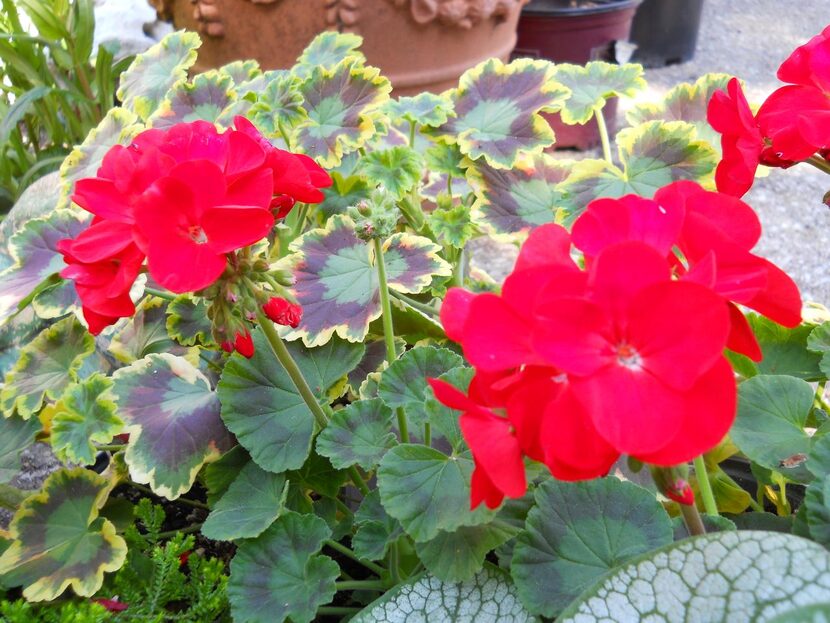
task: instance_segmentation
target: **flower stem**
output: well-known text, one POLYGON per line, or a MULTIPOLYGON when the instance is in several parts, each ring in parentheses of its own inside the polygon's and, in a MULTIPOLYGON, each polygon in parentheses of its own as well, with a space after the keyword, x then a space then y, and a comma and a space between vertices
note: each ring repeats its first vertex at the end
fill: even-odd
POLYGON ((165 300, 171 301, 175 300, 176 296, 175 294, 168 292, 149 287, 145 287, 144 292, 149 295, 164 299, 165 300))
POLYGON ((679 504, 683 519, 688 532, 691 536, 694 536, 706 534, 705 528, 698 510, 694 504, 689 505, 683 504, 679 504))
POLYGON ((814 155, 803 161, 826 173, 830 175, 830 162, 829 162, 823 158, 814 155))
POLYGON ((703 455, 700 455, 694 459, 694 467, 700 493, 703 501, 705 512, 710 515, 717 516, 719 515, 713 492, 704 461, 703 455))
POLYGON ((415 145, 416 129, 417 125, 415 121, 410 121, 409 145, 410 147, 414 149, 415 145))
POLYGON ((336 590, 340 591, 359 590, 372 590, 384 592, 387 588, 382 581, 343 581, 335 583, 336 590))
POLYGON ((431 425, 429 422, 425 422, 423 426, 423 443, 426 447, 431 445, 431 425))
POLYGON ((103 445, 98 445, 95 447, 96 451, 103 452, 117 452, 126 448, 126 444, 107 444, 103 445))
POLYGON ((389 290, 390 295, 394 298, 402 302, 406 305, 423 313, 435 317, 439 317, 439 311, 430 305, 422 303, 418 301, 397 292, 389 290))
MULTIPOLYGON (((378 275, 381 302, 382 320, 387 360, 390 364, 396 360, 396 354, 394 340, 394 332, 391 313, 390 299, 385 266, 381 242, 376 238, 373 242, 375 254, 375 259, 378 275)), ((396 411, 398 425, 403 443, 409 443, 408 427, 405 413, 399 407, 396 411)))
POLYGON ((201 528, 203 524, 201 523, 196 523, 185 527, 158 533, 156 538, 162 539, 167 538, 171 538, 179 534, 188 534, 198 532, 201 528))
POLYGON ((380 576, 384 573, 384 569, 378 565, 365 559, 360 558, 349 548, 336 541, 328 539, 324 542, 328 546, 354 561, 362 565, 374 573, 380 576))
POLYGON ((610 164, 613 164, 613 160, 611 154, 609 134, 601 107, 594 108, 594 112, 598 127, 601 141, 604 159, 610 164))

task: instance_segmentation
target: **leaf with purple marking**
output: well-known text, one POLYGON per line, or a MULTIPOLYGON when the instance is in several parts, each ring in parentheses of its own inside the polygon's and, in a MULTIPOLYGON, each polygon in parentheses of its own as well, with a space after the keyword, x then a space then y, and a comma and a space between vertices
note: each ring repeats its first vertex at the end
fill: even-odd
POLYGON ((218 459, 222 453, 232 446, 231 436, 221 420, 219 400, 205 376, 184 358, 165 353, 152 354, 113 374, 114 385, 111 391, 118 406, 118 415, 124 419, 130 440, 125 457, 132 479, 139 483, 148 484, 155 493, 170 499, 175 499, 190 489, 201 467, 207 462, 218 459))
POLYGON ((258 62, 254 60, 237 60, 222 66, 218 68, 219 73, 230 77, 235 87, 246 84, 255 79, 263 75, 258 62))
POLYGON ((358 49, 362 44, 363 40, 361 36, 351 33, 341 33, 330 31, 326 31, 317 35, 306 47, 291 70, 293 74, 300 78, 306 78, 311 74, 314 68, 320 67, 328 69, 335 66, 346 58, 351 58, 360 63, 366 62, 365 56, 358 49))
POLYGON ((123 539, 117 535, 115 526, 109 520, 99 517, 99 510, 104 504, 113 484, 107 479, 83 468, 61 470, 52 474, 46 481, 41 491, 26 499, 16 513, 10 527, 11 544, 0 557, 0 575, 7 586, 24 585, 23 596, 30 601, 50 601, 55 599, 71 586, 77 595, 90 597, 102 587, 104 573, 118 570, 125 560, 127 548, 123 539))
POLYGON ((482 160, 476 161, 467 169, 467 180, 477 197, 473 207, 473 219, 496 234, 510 234, 526 231, 553 221, 557 210, 561 203, 561 194, 555 186, 566 179, 572 169, 570 164, 544 154, 520 159, 511 170, 495 169, 482 160))
POLYGON ((212 326, 207 314, 208 306, 206 299, 185 294, 177 297, 167 305, 166 310, 167 317, 166 328, 170 337, 180 344, 186 346, 202 345, 209 346, 214 344, 211 332, 212 326))
POLYGON ((593 61, 583 65, 576 65, 567 63, 557 64, 554 70, 553 78, 572 91, 564 103, 560 112, 562 120, 568 124, 584 124, 591 120, 597 110, 601 110, 609 98, 625 96, 631 97, 646 86, 641 65, 628 63, 621 65, 600 61, 593 61))
POLYGON ((406 96, 390 100, 384 105, 384 110, 389 117, 394 120, 402 120, 422 126, 431 127, 438 127, 446 123, 448 119, 453 113, 453 107, 452 102, 446 95, 424 92, 414 96, 406 96))
POLYGON ((707 121, 707 112, 709 101, 714 93, 719 90, 726 90, 727 84, 731 78, 730 74, 716 73, 709 73, 700 77, 693 83, 682 83, 669 90, 658 103, 642 103, 635 106, 626 113, 626 119, 630 125, 636 125, 654 120, 671 121, 684 121, 695 126, 699 138, 706 141, 716 148, 720 149, 720 134, 714 131, 707 121))
POLYGON ((170 90, 158 108, 148 120, 148 125, 154 128, 167 129, 178 123, 202 120, 216 123, 230 107, 238 102, 232 78, 217 71, 213 70, 195 76, 190 82, 180 81, 170 90))
POLYGON ((66 264, 57 249, 58 242, 65 238, 74 238, 88 226, 86 215, 69 210, 60 209, 45 217, 30 220, 17 232, 13 235, 8 248, 15 263, 0 274, 0 324, 5 323, 17 309, 18 305, 28 296, 46 279, 62 270, 66 264))
MULTIPOLYGON (((296 279, 293 291, 304 311, 302 322, 296 330, 287 332, 289 338, 300 336, 308 346, 325 344, 334 333, 348 341, 362 341, 372 320, 380 316, 380 296, 374 254, 370 245, 357 237, 353 220, 346 216, 338 215, 330 219, 325 228, 312 230, 291 244, 292 254, 282 260, 281 267, 291 269, 296 279)), ((439 246, 423 237, 399 233, 392 236, 382 245, 389 287, 401 293, 419 293, 431 284, 433 276, 450 276, 452 268, 438 256, 439 246)))
POLYGON ((178 31, 168 35, 159 42, 137 56, 127 69, 121 76, 117 96, 123 103, 124 108, 133 111, 146 121, 161 103, 166 93, 178 82, 186 79, 188 69, 195 63, 197 54, 196 50, 201 46, 201 41, 198 35, 192 32, 178 31))
POLYGON ((294 131, 291 142, 293 147, 313 157, 324 167, 337 166, 345 154, 358 150, 376 133, 374 118, 380 115, 379 107, 388 99, 392 84, 380 74, 378 69, 364 66, 354 58, 347 58, 332 68, 315 67, 299 87, 308 117, 294 131))
POLYGON ((539 115, 540 111, 558 110, 569 93, 568 89, 557 82, 553 76, 553 64, 547 61, 527 59, 518 59, 506 65, 497 59, 490 59, 467 71, 461 77, 459 87, 451 92, 456 115, 434 131, 437 137, 450 144, 458 144, 461 152, 474 160, 483 157, 492 167, 509 169, 513 166, 521 152, 538 152, 554 143, 554 135, 548 123, 539 115))
POLYGON ((708 185, 717 162, 717 154, 709 144, 698 139, 694 126, 682 121, 669 122, 651 121, 619 132, 616 139, 621 166, 612 165, 602 160, 583 160, 574 164, 570 175, 556 189, 563 194, 562 206, 566 221, 571 222, 580 215, 590 201, 602 197, 618 197, 631 193, 650 198, 660 188, 676 180, 691 180, 708 185))
POLYGON ((168 353, 179 356, 188 356, 192 363, 196 363, 198 359, 198 354, 176 343, 169 334, 167 328, 168 319, 167 314, 167 304, 164 300, 154 297, 146 297, 137 307, 135 314, 131 317, 119 322, 117 330, 112 336, 108 349, 114 357, 123 363, 129 364, 150 354, 157 353, 168 353))
POLYGON ((299 91, 299 82, 293 75, 285 73, 274 77, 257 95, 257 99, 250 109, 250 116, 254 124, 268 136, 287 134, 307 116, 302 96, 299 91))

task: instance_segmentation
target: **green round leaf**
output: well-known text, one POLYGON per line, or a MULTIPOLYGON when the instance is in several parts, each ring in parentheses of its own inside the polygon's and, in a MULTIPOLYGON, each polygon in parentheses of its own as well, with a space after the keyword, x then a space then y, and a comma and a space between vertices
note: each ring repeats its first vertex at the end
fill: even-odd
POLYGON ((737 372, 746 378, 759 374, 789 375, 811 381, 817 381, 825 378, 821 370, 822 348, 822 332, 806 324, 790 329, 783 326, 758 314, 748 313, 746 317, 761 348, 763 359, 757 363, 738 353, 727 353, 737 372), (810 340, 815 330, 817 335, 810 340))
POLYGON ((257 537, 274 522, 283 510, 288 483, 284 475, 265 472, 250 460, 230 484, 227 490, 213 507, 209 516, 202 526, 201 531, 207 538, 217 540, 233 540, 243 538, 257 537))
POLYGON ((285 512, 259 537, 241 542, 231 563, 231 571, 227 591, 234 620, 249 623, 281 623, 290 618, 293 623, 310 623, 314 618, 318 607, 329 602, 335 594, 335 581, 340 573, 339 566, 331 558, 319 554, 323 541, 330 537, 330 531, 324 520, 313 515, 302 515, 292 512, 285 512))
POLYGON ((793 377, 776 375, 758 375, 740 383, 738 390, 738 414, 731 431, 731 437, 736 446, 754 462, 766 468, 780 472, 790 479, 805 483, 813 478, 802 461, 793 467, 787 467, 789 460, 798 455, 809 455, 817 437, 804 431, 814 398, 814 391, 808 382, 793 377))
POLYGON ((351 623, 413 623, 426 621, 437 623, 531 623, 538 620, 523 607, 517 596, 516 591, 507 573, 495 567, 488 565, 471 579, 460 583, 444 582, 428 574, 420 575, 388 592, 351 619, 351 623))
POLYGON ((414 150, 406 146, 398 146, 383 150, 373 151, 360 159, 357 169, 358 173, 368 178, 371 184, 383 186, 396 200, 400 200, 412 190, 421 180, 424 166, 423 158, 414 150))
POLYGON ((447 122, 448 117, 452 114, 452 103, 444 94, 440 95, 428 92, 424 92, 415 96, 409 97, 402 97, 388 101, 384 108, 387 115, 394 121, 402 119, 425 127, 437 127, 447 122))
POLYGON ((98 511, 104 504, 112 484, 93 472, 80 468, 55 472, 47 479, 41 491, 27 498, 15 515, 10 527, 11 545, 0 557, 0 573, 5 585, 24 585, 23 595, 30 601, 50 601, 56 599, 70 585, 78 595, 90 597, 102 587, 104 573, 117 570, 124 562, 127 550, 124 540, 116 534, 114 525, 110 521, 98 517, 98 511))
POLYGON ((213 341, 211 333, 211 322, 207 315, 208 306, 204 298, 187 295, 181 295, 167 305, 166 310, 167 317, 166 322, 166 328, 170 337, 180 344, 185 346, 202 345, 211 345, 213 341))
POLYGON ((647 86, 643 76, 643 67, 638 64, 627 64, 619 65, 601 61, 593 61, 583 65, 576 65, 565 63, 557 64, 554 69, 553 78, 572 91, 565 101, 560 112, 563 121, 568 124, 586 124, 594 115, 596 110, 602 109, 609 98, 624 96, 631 97, 647 86))
MULTIPOLYGON (((313 416, 291 379, 276 359, 266 338, 259 330, 254 333, 255 355, 249 360, 235 353, 225 366, 217 391, 222 405, 222 419, 262 469, 277 473, 302 467, 309 455, 315 424, 313 416)), ((308 349, 299 342, 285 344, 317 398, 324 398, 329 388, 356 366, 364 352, 364 346, 333 339, 320 348, 308 349)))
POLYGON ((481 507, 474 511, 469 508, 470 481, 473 468, 472 460, 464 456, 448 456, 432 448, 415 444, 402 444, 388 451, 381 462, 377 474, 378 486, 382 503, 388 514, 399 520, 406 531, 416 541, 427 541, 436 537, 441 530, 452 531, 461 526, 482 524, 491 517, 493 513, 481 507))
POLYGON ((352 549, 358 557, 373 560, 380 560, 384 558, 390 545, 398 539, 403 533, 400 523, 388 514, 381 503, 378 489, 374 489, 364 497, 354 517, 354 522, 357 528, 352 539, 352 549))
POLYGON ((727 531, 691 538, 647 554, 613 571, 602 581, 590 588, 557 619, 557 623, 627 622, 644 620, 663 622, 702 620, 712 623, 732 623, 738 621, 766 622, 793 607, 830 602, 830 555, 822 546, 799 537, 780 533, 753 531, 727 531))
POLYGON ((826 547, 830 546, 830 477, 826 476, 812 482, 806 489, 804 506, 806 522, 810 538, 826 547))
POLYGON ((271 79, 266 86, 257 92, 257 100, 250 109, 250 116, 253 122, 267 135, 281 135, 283 131, 292 128, 306 118, 306 112, 303 106, 303 100, 298 88, 298 80, 289 74, 279 74, 271 79))
POLYGON ((673 537, 672 525, 668 515, 652 493, 634 484, 610 477, 602 479, 574 483, 549 480, 542 483, 535 492, 536 505, 528 514, 525 533, 519 534, 512 559, 511 572, 522 600, 530 611, 552 617, 557 615, 577 596, 610 570, 640 554, 671 542, 673 537))
POLYGON ((463 526, 452 532, 441 531, 436 537, 424 543, 416 543, 416 552, 428 571, 440 580, 447 582, 456 582, 470 580, 483 568, 486 555, 491 551, 517 535, 520 529, 498 519, 478 526, 463 526))
POLYGON ((830 377, 830 322, 826 322, 821 325, 813 329, 809 335, 807 342, 807 348, 811 351, 816 352, 821 354, 821 360, 819 363, 819 367, 822 373, 825 377, 830 377))
POLYGON ((396 439, 392 429, 393 412, 385 406, 381 399, 355 401, 347 407, 335 412, 328 425, 318 436, 316 444, 318 453, 329 458, 336 469, 344 469, 356 464, 367 470, 374 468, 388 449, 395 445, 396 439))
POLYGON ((25 420, 16 416, 0 418, 0 484, 8 483, 21 469, 20 456, 23 451, 34 443, 35 436, 41 428, 40 422, 35 418, 25 420))
POLYGON ((830 619, 830 602, 826 602, 807 606, 797 606, 790 610, 785 611, 770 619, 769 623, 827 623, 830 619))
POLYGON ((206 462, 215 460, 231 446, 231 438, 219 416, 219 400, 206 377, 185 359, 167 353, 150 355, 114 373, 112 393, 118 408, 118 413, 125 421, 130 438, 125 457, 132 479, 140 483, 148 483, 154 492, 169 499, 175 499, 190 489, 200 469, 206 462))
POLYGON ((297 60, 296 64, 292 69, 292 73, 301 78, 307 77, 315 67, 332 68, 345 59, 352 58, 358 63, 363 63, 365 58, 358 48, 362 45, 363 39, 358 35, 351 33, 343 33, 326 31, 317 35, 308 45, 297 60))
POLYGON ((97 373, 80 382, 70 385, 63 394, 56 408, 52 423, 51 441, 53 449, 58 457, 68 461, 85 465, 89 465, 95 462, 96 450, 93 442, 106 444, 123 429, 123 423, 116 413, 116 404, 103 394, 112 387, 112 380, 97 373))
POLYGON ((73 315, 46 329, 21 351, 20 359, 6 376, 5 383, 0 393, 0 402, 4 415, 10 416, 14 410, 22 417, 27 419, 39 411, 45 399, 57 400, 60 395, 70 382, 77 379, 77 374, 84 361, 94 350, 94 339, 73 315))

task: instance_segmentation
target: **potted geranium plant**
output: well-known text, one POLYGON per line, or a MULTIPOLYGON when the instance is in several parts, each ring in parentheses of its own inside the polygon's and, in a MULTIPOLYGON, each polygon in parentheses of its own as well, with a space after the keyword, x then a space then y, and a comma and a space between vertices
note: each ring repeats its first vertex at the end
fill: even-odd
POLYGON ((792 54, 780 71, 786 85, 753 115, 728 77, 713 74, 669 93, 664 103, 633 108, 614 151, 604 132, 604 158, 563 164, 541 153, 554 139, 540 112, 561 110, 568 119, 593 118, 610 94, 624 95, 642 85, 637 67, 594 64, 560 73, 548 61, 488 61, 467 72, 452 92, 390 99, 390 84, 335 33, 316 38, 304 60, 336 48, 341 54, 276 75, 240 63, 188 78, 198 37, 177 32, 137 59, 121 79, 121 103, 62 165, 63 200, 53 213, 27 222, 11 241, 15 264, 0 277, 0 315, 10 336, 47 324, 33 339, 11 340, 0 399, 3 478, 17 470, 21 448, 43 439, 66 464, 30 496, 4 483, 2 503, 16 511, 0 553, 1 613, 11 621, 63 620, 311 621, 315 619, 469 621, 681 620, 704 611, 709 620, 792 620, 826 613, 830 595, 826 482, 830 468, 824 394, 829 325, 826 309, 804 314, 798 288, 782 270, 753 252, 761 228, 751 208, 739 199, 765 149, 824 167, 819 97, 828 81, 828 30, 792 54), (522 248, 511 276, 498 285, 465 249, 482 232, 516 240, 522 248), (751 462, 758 498, 737 486, 720 465, 738 453, 751 462), (807 484, 805 503, 794 513, 786 494, 793 483, 807 484))

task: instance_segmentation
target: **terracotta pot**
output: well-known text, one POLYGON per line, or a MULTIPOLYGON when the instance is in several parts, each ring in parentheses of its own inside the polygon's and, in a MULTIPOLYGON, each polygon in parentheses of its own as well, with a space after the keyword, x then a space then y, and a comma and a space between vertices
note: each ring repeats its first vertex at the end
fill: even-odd
POLYGON ((358 34, 365 38, 362 50, 370 64, 377 66, 392 82, 397 94, 411 94, 426 90, 437 92, 456 85, 459 77, 465 70, 490 57, 498 57, 507 60, 516 42, 516 29, 521 7, 528 0, 151 0, 163 17, 172 18, 176 27, 198 31, 203 39, 196 67, 198 72, 236 60, 254 58, 266 69, 289 68, 311 39, 322 30, 336 30, 358 34))

